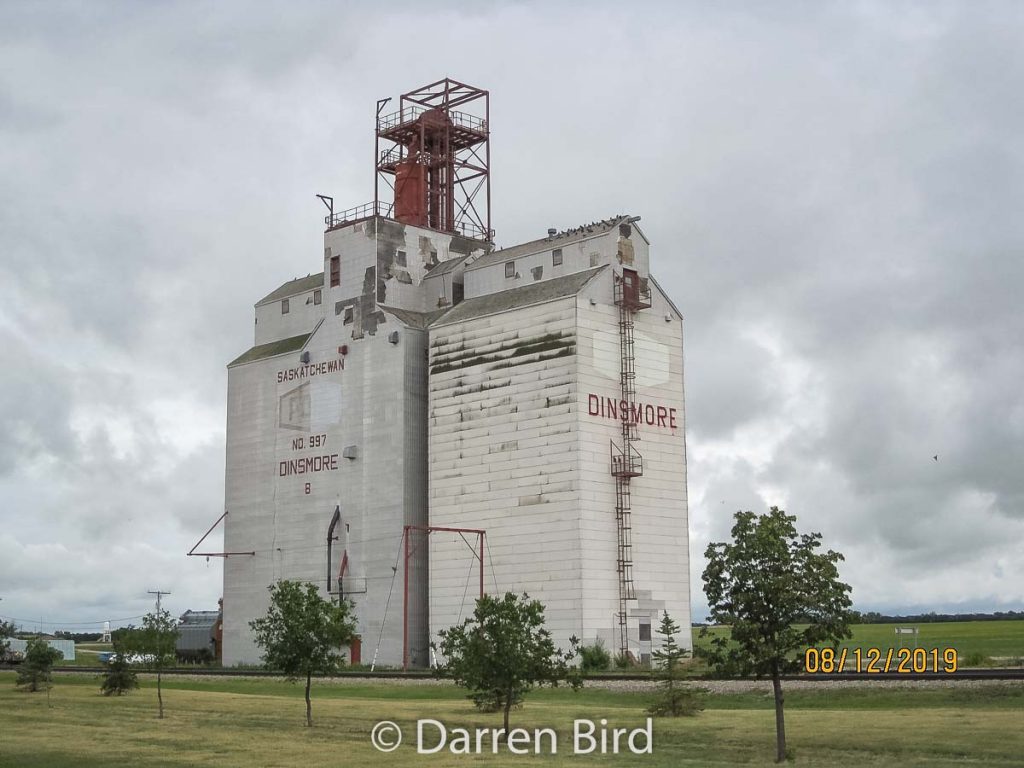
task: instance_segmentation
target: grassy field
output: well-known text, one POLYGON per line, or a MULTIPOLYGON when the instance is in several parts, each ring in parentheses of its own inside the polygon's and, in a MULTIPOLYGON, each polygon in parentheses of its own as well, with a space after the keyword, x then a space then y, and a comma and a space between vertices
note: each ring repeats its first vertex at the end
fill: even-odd
POLYGON ((99 665, 98 654, 105 651, 113 651, 113 646, 109 643, 90 642, 88 643, 77 643, 75 649, 76 658, 72 661, 60 661, 59 665, 94 667, 99 665))
MULTIPOLYGON (((502 754, 468 758, 449 754, 417 755, 409 743, 416 718, 432 717, 452 727, 499 727, 500 716, 477 713, 454 687, 347 684, 318 684, 314 692, 314 729, 304 729, 301 687, 265 679, 198 680, 176 679, 165 683, 166 719, 157 720, 155 685, 146 679, 141 690, 120 699, 99 696, 97 678, 87 675, 60 675, 50 695, 18 693, 13 686, 13 673, 0 673, 0 765, 30 768, 73 765, 85 768, 121 764, 136 766, 466 766, 468 759, 496 766, 551 765, 731 766, 772 764, 774 727, 771 699, 765 694, 709 695, 706 711, 697 717, 655 721, 653 754, 596 757, 569 755, 573 718, 606 719, 615 727, 640 727, 648 695, 597 690, 535 692, 513 716, 513 727, 553 727, 559 732, 559 754, 539 757, 502 754), (375 722, 393 719, 406 731, 406 743, 390 754, 377 753, 368 738, 375 722)), ((814 766, 898 765, 902 766, 1019 765, 1024 749, 1021 712, 1024 707, 1024 687, 873 689, 839 687, 787 693, 787 727, 798 765, 814 766)))
MULTIPOLYGON (((866 649, 872 647, 883 649, 899 647, 899 642, 894 630, 896 626, 913 626, 919 629, 918 646, 926 649, 954 647, 962 659, 975 655, 987 657, 1024 657, 1024 621, 979 621, 975 622, 964 622, 889 624, 861 624, 852 626, 853 638, 845 643, 845 647, 866 649)), ((694 628, 694 643, 699 646, 708 643, 707 638, 700 638, 699 629, 694 628)), ((712 635, 728 633, 725 628, 711 628, 712 635)), ((913 638, 904 635, 904 646, 913 647, 913 638)))

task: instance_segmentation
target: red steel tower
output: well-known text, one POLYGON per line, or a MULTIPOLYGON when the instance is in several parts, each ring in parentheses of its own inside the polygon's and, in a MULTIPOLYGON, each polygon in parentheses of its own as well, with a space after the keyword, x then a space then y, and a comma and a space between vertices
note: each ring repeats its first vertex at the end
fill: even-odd
POLYGON ((378 100, 375 151, 375 211, 403 223, 460 235, 482 241, 493 242, 490 216, 489 135, 489 92, 446 78, 401 95, 398 112, 382 114, 389 99, 378 100), (380 199, 380 183, 382 179, 394 192, 393 209, 380 199))

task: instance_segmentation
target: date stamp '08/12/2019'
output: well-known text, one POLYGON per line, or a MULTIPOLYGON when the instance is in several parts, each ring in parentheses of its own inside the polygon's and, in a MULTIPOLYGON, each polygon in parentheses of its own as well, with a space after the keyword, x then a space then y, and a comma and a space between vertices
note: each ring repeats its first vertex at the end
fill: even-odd
POLYGON ((953 674, 957 671, 958 654, 955 648, 933 649, 915 648, 884 649, 859 648, 828 649, 807 648, 804 657, 804 671, 811 674, 820 673, 828 674, 846 672, 865 674, 881 674, 885 673, 908 674, 939 673, 953 674))

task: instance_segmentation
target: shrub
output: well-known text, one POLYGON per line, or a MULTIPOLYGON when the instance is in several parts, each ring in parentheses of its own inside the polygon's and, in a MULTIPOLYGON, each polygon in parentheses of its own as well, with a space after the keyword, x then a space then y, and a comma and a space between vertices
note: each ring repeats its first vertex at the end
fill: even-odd
POLYGON ((614 665, 617 670, 627 670, 635 666, 636 666, 634 659, 627 653, 620 652, 615 655, 614 660, 614 665))
POLYGON ((594 644, 581 647, 580 651, 581 663, 581 669, 583 673, 589 673, 606 671, 610 668, 612 661, 610 653, 604 646, 603 642, 599 637, 594 644))
POLYGON ((101 685, 101 691, 105 696, 116 695, 124 695, 139 687, 136 673, 131 667, 125 658, 124 654, 118 651, 111 658, 107 665, 101 685))

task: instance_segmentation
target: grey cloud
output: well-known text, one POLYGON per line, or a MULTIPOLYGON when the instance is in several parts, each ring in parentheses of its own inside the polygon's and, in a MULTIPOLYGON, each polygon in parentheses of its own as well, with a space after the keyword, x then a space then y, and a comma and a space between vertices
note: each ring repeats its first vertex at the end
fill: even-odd
POLYGON ((0 328, 0 370, 5 371, 3 385, 0 389, 0 477, 30 467, 36 460, 54 457, 61 461, 72 461, 76 451, 76 442, 69 426, 72 390, 68 380, 68 371, 8 331, 0 328))
POLYGON ((1021 133, 1024 11, 1009 3, 913 6, 648 4, 636 10, 657 24, 623 24, 621 8, 600 3, 586 16, 571 4, 346 5, 107 5, 6 5, 0 13, 0 363, 0 494, 0 579, 5 611, 43 607, 64 618, 143 612, 150 579, 166 580, 186 608, 212 607, 220 591, 219 568, 181 557, 222 510, 225 363, 252 344, 252 303, 282 281, 320 269, 319 192, 334 195, 340 208, 370 199, 373 101, 449 74, 492 91, 495 226, 504 245, 620 211, 642 214, 656 276, 685 313, 693 568, 696 587, 706 543, 727 536, 733 511, 782 505, 848 556, 844 569, 860 604, 890 607, 1024 605, 1024 564, 1014 552, 1024 508, 1020 285, 1024 285, 1021 133), (36 576, 49 569, 72 589, 53 589, 36 576), (960 591, 944 593, 936 569, 960 591), (37 472, 58 468, 42 488, 37 472))

